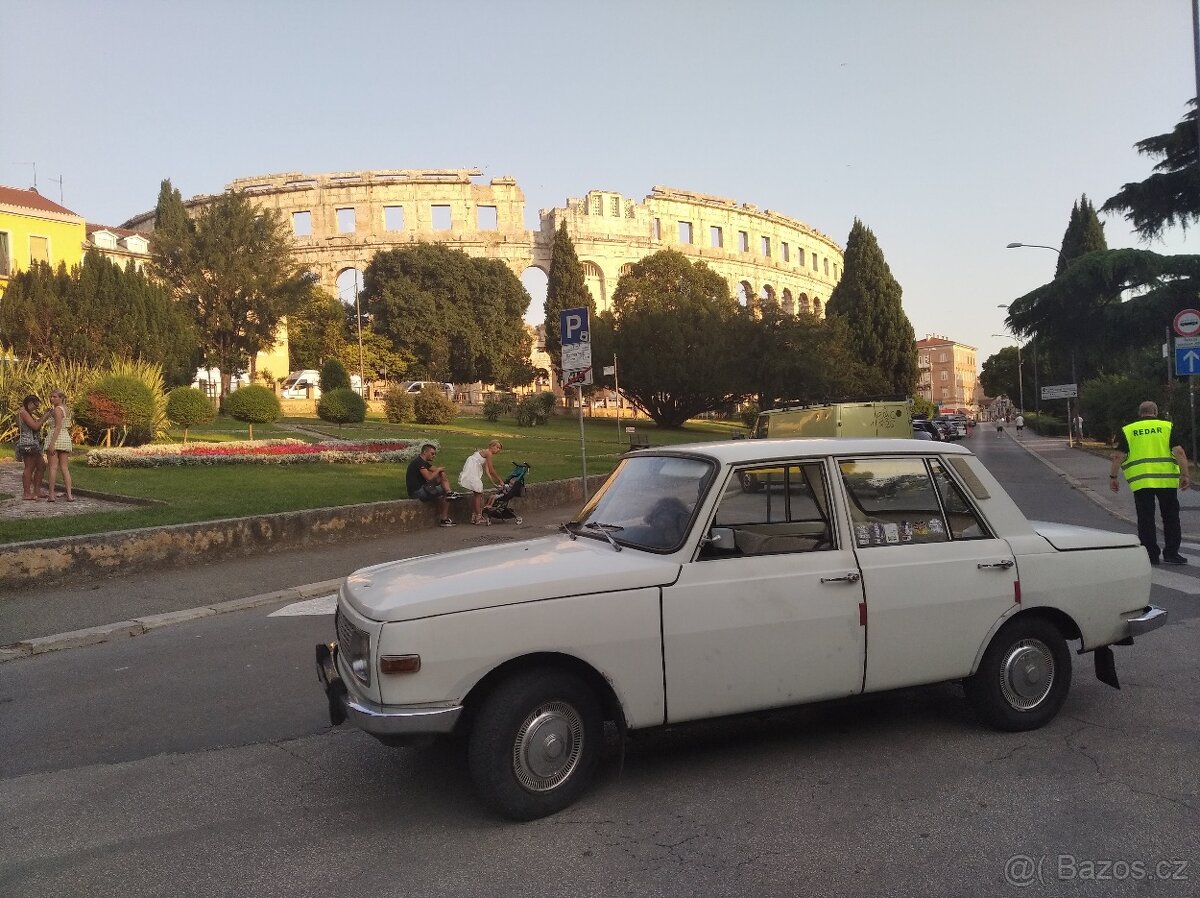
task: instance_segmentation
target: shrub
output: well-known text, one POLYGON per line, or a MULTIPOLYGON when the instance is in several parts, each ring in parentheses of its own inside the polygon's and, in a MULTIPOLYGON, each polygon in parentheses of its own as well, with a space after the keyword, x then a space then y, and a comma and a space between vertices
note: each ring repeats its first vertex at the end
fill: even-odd
POLYGON ((400 423, 414 420, 414 409, 413 396, 397 386, 390 388, 385 398, 385 416, 390 423, 400 423))
POLYGON ((240 388, 224 398, 222 406, 223 412, 235 419, 249 424, 249 437, 253 441, 253 423, 271 423, 281 416, 281 407, 279 399, 271 389, 260 385, 249 385, 240 388))
POLYGON ((530 426, 546 424, 557 399, 552 392, 541 392, 523 397, 516 405, 515 409, 516 423, 520 426, 530 426))
POLYGON ((167 395, 166 414, 170 421, 184 430, 184 441, 186 444, 189 426, 208 423, 215 417, 216 411, 212 403, 202 391, 193 387, 177 387, 167 395))
POLYGON ((351 380, 343 364, 338 359, 330 359, 322 365, 319 376, 319 386, 322 393, 331 392, 340 389, 349 389, 351 385, 351 380))
POLYGON ((450 424, 458 414, 458 408, 452 401, 448 399, 440 389, 426 386, 413 398, 414 416, 417 423, 428 424, 450 424))
POLYGON ((516 397, 510 393, 493 393, 488 396, 483 405, 483 415, 488 421, 496 422, 502 414, 513 414, 516 404, 516 397))
POLYGON ((366 414, 366 403, 363 398, 347 386, 323 393, 317 405, 317 414, 321 420, 338 424, 339 428, 345 423, 360 423, 364 421, 366 414))
POLYGON ((74 409, 75 419, 85 429, 89 442, 97 443, 104 439, 107 444, 115 439, 118 445, 138 446, 148 443, 153 439, 157 408, 153 391, 139 378, 123 375, 110 375, 100 379, 77 402, 74 409))

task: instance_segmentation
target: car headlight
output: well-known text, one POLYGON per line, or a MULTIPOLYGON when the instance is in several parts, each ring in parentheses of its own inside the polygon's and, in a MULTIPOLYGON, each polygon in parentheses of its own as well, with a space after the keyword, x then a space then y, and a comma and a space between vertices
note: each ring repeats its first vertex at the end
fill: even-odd
POLYGON ((353 675, 365 686, 371 686, 370 641, 368 633, 356 627, 340 613, 340 608, 336 614, 336 627, 339 654, 344 657, 353 675))

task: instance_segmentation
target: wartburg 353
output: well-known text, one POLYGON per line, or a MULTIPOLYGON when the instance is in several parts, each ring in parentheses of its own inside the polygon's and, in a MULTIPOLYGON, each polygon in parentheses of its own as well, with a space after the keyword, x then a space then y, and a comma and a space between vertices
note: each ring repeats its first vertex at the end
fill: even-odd
POLYGON ((968 701, 988 725, 1003 730, 1030 730, 1051 721, 1067 698, 1072 672, 1071 650, 1093 654, 1098 678, 1117 686, 1112 648, 1166 623, 1166 611, 1149 605, 1150 565, 1135 537, 1072 526, 1029 522, 982 463, 963 447, 902 439, 735 441, 631 452, 560 535, 392 562, 360 570, 344 580, 336 613, 336 642, 317 645, 317 662, 334 724, 347 721, 391 744, 452 733, 466 740, 469 771, 483 800, 506 817, 525 820, 556 812, 577 800, 594 774, 608 720, 623 732, 942 681, 962 681, 968 701))

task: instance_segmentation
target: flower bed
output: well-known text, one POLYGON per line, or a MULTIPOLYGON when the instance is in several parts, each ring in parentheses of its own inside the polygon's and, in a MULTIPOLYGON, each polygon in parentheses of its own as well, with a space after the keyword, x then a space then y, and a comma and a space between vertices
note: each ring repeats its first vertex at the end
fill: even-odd
POLYGON ((294 439, 267 440, 208 443, 149 445, 131 448, 100 448, 89 450, 86 463, 91 467, 114 468, 148 468, 168 466, 205 466, 239 464, 280 465, 310 463, 358 464, 386 462, 406 463, 416 456, 424 442, 437 443, 433 440, 412 441, 388 440, 360 442, 328 441, 313 444, 294 439))

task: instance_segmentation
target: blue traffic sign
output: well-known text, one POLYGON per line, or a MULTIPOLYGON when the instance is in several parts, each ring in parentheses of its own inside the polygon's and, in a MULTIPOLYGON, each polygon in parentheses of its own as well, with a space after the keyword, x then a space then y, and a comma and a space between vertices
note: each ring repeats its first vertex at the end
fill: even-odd
POLYGON ((1175 346, 1175 371, 1177 376, 1187 376, 1200 374, 1200 349, 1188 346, 1183 347, 1175 346))
POLYGON ((586 307, 560 310, 560 344, 566 346, 590 342, 588 310, 586 307))

